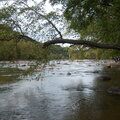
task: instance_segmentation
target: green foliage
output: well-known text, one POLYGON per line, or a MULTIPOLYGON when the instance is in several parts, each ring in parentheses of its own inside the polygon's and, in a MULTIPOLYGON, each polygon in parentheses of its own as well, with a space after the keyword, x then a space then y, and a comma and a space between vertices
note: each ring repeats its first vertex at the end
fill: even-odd
POLYGON ((88 59, 90 58, 97 59, 112 59, 117 56, 119 56, 119 52, 114 50, 110 50, 98 49, 88 49, 90 50, 86 51, 84 55, 85 55, 85 58, 89 58, 88 59))
MULTIPOLYGON (((69 23, 70 24, 69 28, 72 29, 73 29, 79 33, 80 33, 81 37, 81 39, 86 40, 91 40, 97 42, 108 43, 112 44, 112 43, 120 45, 120 0, 65 0, 64 4, 66 4, 66 8, 64 14, 65 17, 69 23)), ((120 54, 118 51, 108 50, 94 49, 90 49, 86 51, 85 50, 86 54, 83 56, 86 58, 97 58, 95 59, 111 58, 116 55, 120 54)), ((52 3, 63 2, 63 0, 51 0, 52 3)), ((73 50, 74 52, 72 53, 76 54, 76 52, 77 51, 73 50)))
POLYGON ((64 48, 58 45, 54 45, 51 47, 47 49, 43 49, 42 47, 42 43, 40 43, 29 41, 23 39, 19 40, 17 36, 18 34, 19 36, 19 33, 15 31, 12 30, 12 28, 5 24, 0 24, 0 34, 1 32, 0 37, 0 60, 14 60, 18 59, 27 60, 38 60, 44 62, 48 60, 55 59, 62 59, 67 58, 67 48, 64 48))
MULTIPOLYGON (((80 39, 87 40, 104 43, 116 44, 120 45, 120 0, 50 0, 50 1, 53 5, 57 3, 58 4, 60 3, 66 6, 65 8, 64 15, 70 26, 69 25, 69 29, 73 29, 79 33, 81 37, 80 39)), ((79 47, 74 46, 74 47, 69 48, 69 58, 75 59, 78 58, 78 59, 82 57, 83 58, 89 58, 102 59, 106 59, 111 58, 120 54, 119 51, 111 50, 91 49, 84 50, 86 49, 82 48, 84 49, 75 49, 79 47), (82 55, 81 57, 81 53, 83 53, 82 55), (76 54, 80 53, 79 54, 79 55, 76 54)))
POLYGON ((81 46, 71 46, 73 47, 69 47, 68 52, 69 59, 73 59, 71 60, 78 59, 84 59, 83 52, 82 53, 83 50, 79 47, 81 46))
POLYGON ((87 49, 83 47, 77 46, 76 45, 71 47, 68 49, 68 51, 69 59, 73 59, 71 60, 78 59, 98 59, 96 60, 101 59, 113 59, 115 57, 120 55, 119 51, 111 50, 107 50, 95 48, 94 49, 92 48, 87 49))
POLYGON ((37 56, 37 53, 39 49, 37 51, 35 48, 35 44, 31 43, 32 42, 23 41, 19 42, 17 46, 18 50, 18 53, 16 50, 16 44, 15 46, 16 42, 13 40, 9 40, 11 41, 3 41, 5 42, 1 41, 0 44, 0 60, 8 60, 23 59, 38 59, 38 55, 40 60, 41 55, 40 57, 40 52, 37 56), (16 54, 18 54, 17 57, 19 58, 16 58, 16 54))
POLYGON ((48 48, 48 53, 49 59, 67 59, 68 57, 68 48, 66 47, 62 47, 59 45, 53 45, 48 48))
POLYGON ((55 46, 48 48, 50 49, 44 49, 42 48, 42 44, 38 44, 28 41, 23 41, 25 40, 18 42, 17 47, 17 52, 16 49, 16 45, 15 47, 16 42, 13 40, 9 40, 11 41, 0 41, 0 60, 13 60, 18 59, 27 60, 38 60, 44 62, 47 60, 58 59, 66 59, 68 57, 67 54, 67 48, 62 48, 64 47, 53 45, 55 46), (16 57, 17 55, 17 58, 16 57))
POLYGON ((9 22, 12 20, 10 19, 16 12, 17 10, 18 9, 13 6, 8 6, 6 7, 0 8, 0 21, 3 21, 1 20, 5 21, 5 20, 9 22))
POLYGON ((64 15, 69 22, 70 20, 70 28, 71 28, 79 32, 81 35, 83 39, 89 39, 97 41, 97 42, 112 43, 120 44, 120 40, 119 42, 120 36, 120 11, 119 13, 120 5, 120 0, 99 0, 68 0, 67 7, 64 13, 64 15))
POLYGON ((12 40, 8 42, 6 41, 4 42, 0 42, 0 60, 8 60, 9 59, 10 60, 16 57, 15 56, 16 51, 15 53, 14 41, 12 40))
POLYGON ((18 37, 16 36, 20 34, 19 33, 15 31, 13 31, 13 30, 9 25, 5 24, 0 24, 0 39, 5 40, 3 39, 7 40, 14 39, 14 37, 18 37))
MULTIPOLYGON (((50 0, 53 4, 59 2, 65 5, 66 6, 65 8, 64 15, 70 26, 68 28, 73 29, 79 33, 81 37, 81 39, 94 41, 97 42, 116 44, 120 44, 120 0, 67 0, 50 0)), ((22 29, 23 27, 25 31, 29 31, 30 26, 36 29, 32 29, 32 30, 35 34, 36 30, 41 31, 42 31, 42 36, 44 35, 48 38, 52 39, 57 36, 58 33, 55 31, 58 29, 52 29, 55 28, 53 23, 57 23, 53 21, 55 17, 58 18, 54 13, 44 14, 46 12, 41 8, 43 8, 43 4, 36 4, 30 7, 26 4, 24 0, 21 0, 21 2, 18 0, 21 3, 14 2, 11 6, 0 9, 0 20, 3 20, 8 22, 9 23, 14 23, 14 19, 18 22, 17 27, 22 23, 20 17, 25 19, 29 22, 25 24, 23 24, 22 29), (46 30, 51 27, 47 24, 52 25, 51 30, 46 31, 46 30), (19 18, 19 22, 15 19, 15 16, 19 18), (44 23, 43 20, 47 20, 44 23), (43 29, 46 27, 47 25, 47 29, 43 29)), ((17 51, 15 56, 20 58, 27 59, 36 59, 36 54, 40 54, 39 59, 47 58, 46 52, 41 48, 41 45, 35 44, 28 42, 16 40, 11 37, 16 36, 17 32, 9 30, 9 26, 5 26, 5 30, 0 29, 0 35, 1 39, 13 39, 13 41, 15 45, 14 49, 17 51), (36 53, 36 49, 40 49, 37 51, 36 53), (29 51, 29 47, 30 49, 32 51, 29 51), (5 33, 8 32, 8 34, 5 33), (43 51, 44 55, 42 53, 43 51), (23 52, 26 51, 28 52, 23 52)), ((69 58, 75 59, 76 58, 80 59, 85 58, 94 58, 98 59, 103 58, 110 58, 113 54, 115 55, 120 54, 116 51, 110 50, 106 50, 104 53, 103 50, 97 49, 89 49, 85 50, 84 48, 80 47, 76 49, 76 47, 73 47, 68 50, 69 56, 69 58)), ((49 48, 48 52, 49 54, 49 59, 54 59, 52 58, 59 59, 63 57, 63 58, 67 58, 67 49, 62 48, 59 46, 51 46, 54 48, 49 48)), ((60 21, 60 18, 58 21, 56 22, 60 21)))

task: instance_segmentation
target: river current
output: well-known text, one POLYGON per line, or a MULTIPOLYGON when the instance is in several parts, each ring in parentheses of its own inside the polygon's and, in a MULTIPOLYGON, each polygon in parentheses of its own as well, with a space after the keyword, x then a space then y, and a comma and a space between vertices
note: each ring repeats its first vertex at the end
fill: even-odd
POLYGON ((8 62, 6 66, 6 64, 0 63, 0 120, 120 120, 120 96, 107 93, 107 89, 114 86, 120 86, 120 69, 112 68, 106 68, 102 63, 107 61, 81 60, 77 61, 61 60, 62 61, 52 61, 48 64, 41 70, 37 69, 36 71, 31 74, 27 75, 22 75, 16 68, 12 68, 8 62), (103 76, 108 76, 112 79, 109 81, 104 81, 98 78, 103 76))

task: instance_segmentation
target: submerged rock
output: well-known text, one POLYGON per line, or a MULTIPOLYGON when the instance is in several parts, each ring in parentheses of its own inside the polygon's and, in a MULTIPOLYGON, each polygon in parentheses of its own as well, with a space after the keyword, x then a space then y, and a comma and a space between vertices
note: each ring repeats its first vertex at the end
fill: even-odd
POLYGON ((65 63, 62 65, 69 65, 71 64, 65 63))
POLYGON ((96 71, 91 72, 93 73, 100 73, 100 71, 96 70, 96 71))
POLYGON ((68 71, 67 75, 71 75, 70 71, 69 73, 68 71))
POLYGON ((113 68, 112 67, 111 65, 109 65, 105 67, 109 68, 113 68))
POLYGON ((59 75, 63 75, 63 73, 59 73, 59 75))
POLYGON ((110 81, 111 79, 111 77, 107 76, 102 76, 98 78, 99 80, 106 81, 110 81))
POLYGON ((25 64, 20 65, 23 66, 23 67, 28 65, 25 64))
POLYGON ((112 87, 108 89, 107 92, 111 94, 113 94, 120 95, 120 87, 112 87))

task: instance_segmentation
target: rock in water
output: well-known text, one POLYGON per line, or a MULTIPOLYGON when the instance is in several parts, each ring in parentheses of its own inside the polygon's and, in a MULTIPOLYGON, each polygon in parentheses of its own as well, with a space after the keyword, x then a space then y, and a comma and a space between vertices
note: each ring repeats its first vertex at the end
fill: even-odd
POLYGON ((110 65, 108 65, 107 68, 112 68, 112 66, 110 65))
POLYGON ((70 71, 69 73, 68 71, 67 75, 71 75, 70 71))
POLYGON ((93 73, 100 73, 100 71, 96 70, 96 71, 91 72, 93 73))
POLYGON ((99 80, 106 81, 110 81, 112 79, 108 76, 102 76, 98 78, 99 80))
POLYGON ((108 89, 107 92, 111 94, 120 95, 120 87, 112 87, 108 89))

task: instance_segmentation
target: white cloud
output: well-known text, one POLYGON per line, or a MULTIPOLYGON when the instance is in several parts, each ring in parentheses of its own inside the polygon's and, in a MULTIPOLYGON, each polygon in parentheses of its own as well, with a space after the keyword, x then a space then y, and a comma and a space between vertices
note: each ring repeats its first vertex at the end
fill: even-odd
MULTIPOLYGON (((50 3, 49 0, 47 0, 44 6, 42 7, 45 9, 46 13, 48 13, 54 10, 53 9, 53 8, 50 3)), ((34 5, 34 1, 37 3, 39 3, 43 1, 44 0, 33 0, 35 1, 31 0, 28 0, 28 4, 29 6, 33 6, 34 5)))
POLYGON ((48 13, 52 11, 53 11, 53 7, 50 5, 49 0, 47 0, 44 7, 47 13, 48 13))

